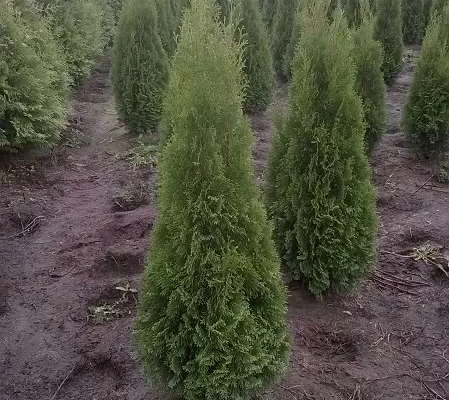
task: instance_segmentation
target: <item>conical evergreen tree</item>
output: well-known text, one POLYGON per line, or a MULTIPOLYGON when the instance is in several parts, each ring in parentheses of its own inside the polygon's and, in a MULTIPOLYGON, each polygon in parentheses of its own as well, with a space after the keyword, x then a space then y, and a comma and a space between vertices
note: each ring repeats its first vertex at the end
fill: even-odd
POLYGON ((160 164, 160 186, 158 200, 158 217, 152 239, 149 262, 145 271, 136 330, 139 353, 145 369, 153 378, 157 377, 186 400, 212 400, 247 399, 253 392, 261 389, 284 369, 288 350, 286 327, 286 299, 269 225, 255 185, 250 159, 251 136, 248 124, 242 113, 241 70, 240 52, 233 39, 234 27, 224 28, 216 18, 217 11, 209 0, 191 0, 191 9, 186 12, 173 62, 166 102, 168 108, 165 113, 174 132, 163 148, 160 164))
POLYGON ((162 112, 162 105, 163 93, 167 84, 169 63, 167 55, 163 48, 158 32, 157 14, 153 0, 129 0, 123 8, 118 27, 114 47, 112 78, 114 90, 120 116, 128 125, 130 130, 138 134, 156 129, 162 112))
POLYGON ((277 74, 282 78, 287 78, 284 74, 285 56, 287 48, 292 36, 292 32, 297 9, 299 4, 299 0, 285 0, 281 1, 278 1, 276 11, 273 22, 272 35, 272 48, 274 68, 277 74))
POLYGON ((244 51, 244 70, 247 80, 247 87, 244 105, 246 110, 252 112, 265 110, 271 101, 274 84, 274 74, 272 57, 267 34, 257 0, 239 0, 238 5, 238 20, 240 21, 238 29, 239 34, 242 35, 245 42, 244 51))
POLYGON ((356 72, 355 78, 356 90, 362 99, 365 122, 366 122, 365 143, 368 152, 372 149, 379 138, 386 131, 386 90, 381 69, 383 60, 383 54, 382 45, 373 39, 374 23, 369 14, 368 5, 361 2, 361 23, 353 32, 354 41, 353 58, 355 62, 356 72))
POLYGON ((327 23, 326 11, 321 0, 315 0, 306 5, 301 20, 301 42, 293 66, 293 78, 289 96, 290 109, 276 137, 270 158, 268 182, 268 195, 269 209, 275 225, 275 235, 282 260, 289 268, 294 278, 303 280, 313 294, 319 295, 331 288, 337 289, 350 287, 367 272, 373 259, 375 235, 374 191, 371 185, 368 161, 363 148, 364 127, 362 117, 362 104, 354 89, 354 68, 351 61, 352 38, 341 12, 335 12, 332 24, 327 23))
POLYGON ((27 145, 52 145, 58 140, 60 133, 66 124, 66 105, 68 89, 68 77, 64 58, 44 20, 39 15, 32 2, 25 0, 0 0, 0 149, 18 148, 27 145))
POLYGON ((402 25, 403 39, 405 44, 417 44, 421 42, 423 26, 424 9, 423 0, 402 0, 402 25))
POLYGON ((437 170, 443 155, 448 149, 449 133, 449 5, 440 13, 435 13, 425 36, 420 57, 412 85, 404 117, 404 127, 407 135, 412 145, 418 154, 432 160, 437 170))
POLYGON ((374 35, 375 39, 382 43, 384 52, 384 60, 382 69, 384 74, 384 78, 387 83, 391 83, 395 76, 400 70, 402 66, 402 60, 403 46, 402 39, 401 16, 401 2, 398 0, 378 0, 375 23, 375 30, 374 35))

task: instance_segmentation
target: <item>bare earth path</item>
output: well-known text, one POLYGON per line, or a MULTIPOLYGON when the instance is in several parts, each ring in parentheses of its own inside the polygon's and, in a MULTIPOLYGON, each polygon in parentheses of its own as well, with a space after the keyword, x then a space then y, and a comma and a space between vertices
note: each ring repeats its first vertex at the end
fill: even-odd
MULTIPOLYGON (((123 157, 133 142, 116 119, 108 75, 109 65, 104 59, 87 83, 73 96, 69 139, 49 156, 28 154, 0 159, 0 400, 168 400, 168 396, 157 392, 145 384, 133 355, 131 340, 136 294, 141 276, 144 255, 155 214, 153 200, 127 211, 114 204, 113 196, 126 182, 143 182, 155 189, 155 174, 152 166, 134 171, 123 157), (25 230, 25 234, 12 237, 25 230)), ((449 335, 449 280, 436 265, 448 265, 441 256, 427 263, 408 257, 415 248, 429 243, 445 255, 449 241, 449 187, 429 181, 430 168, 411 154, 400 128, 401 113, 412 78, 414 53, 410 52, 408 63, 388 93, 389 133, 381 141, 371 158, 374 178, 378 193, 379 235, 379 261, 374 272, 355 295, 327 297, 321 301, 309 297, 297 282, 290 284, 289 312, 292 340, 292 355, 289 369, 283 381, 257 398, 268 400, 301 399, 449 399, 449 335)), ((253 118, 256 140, 254 155, 258 180, 262 185, 273 125, 269 113, 253 118)), ((274 108, 285 108, 286 90, 279 91, 274 108)))

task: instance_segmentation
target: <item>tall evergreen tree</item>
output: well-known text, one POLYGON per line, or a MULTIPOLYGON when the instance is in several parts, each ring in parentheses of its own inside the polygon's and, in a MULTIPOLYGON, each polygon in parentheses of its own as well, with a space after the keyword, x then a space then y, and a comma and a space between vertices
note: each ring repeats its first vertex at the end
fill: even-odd
POLYGON ((420 155, 430 159, 434 164, 437 173, 442 157, 449 147, 449 5, 439 13, 435 13, 425 36, 420 57, 412 85, 404 117, 404 127, 407 135, 416 152, 420 155))
POLYGON ((245 399, 278 376, 285 366, 288 349, 286 326, 286 299, 269 225, 255 185, 250 159, 251 136, 248 124, 242 113, 241 71, 240 50, 234 42, 234 27, 225 28, 216 18, 216 10, 209 0, 191 0, 191 8, 186 13, 173 63, 167 97, 167 109, 164 113, 173 129, 173 134, 163 148, 160 164, 160 186, 158 200, 158 215, 141 292, 136 334, 139 353, 146 372, 153 377, 157 377, 186 400, 213 399, 220 400, 245 399))
POLYGON ((403 39, 405 44, 417 44, 421 42, 423 28, 424 8, 423 0, 402 0, 402 25, 403 39))
POLYGON ((380 136, 386 131, 386 90, 381 69, 383 60, 383 54, 382 45, 373 39, 374 26, 374 22, 369 13, 368 4, 361 1, 360 26, 353 28, 353 35, 354 39, 353 58, 355 63, 356 71, 355 79, 356 89, 362 100, 365 121, 366 125, 365 138, 365 144, 368 151, 372 149, 380 136))
POLYGON ((401 69, 402 65, 403 44, 402 39, 401 16, 401 2, 398 0, 378 0, 377 5, 374 36, 376 40, 382 43, 384 52, 384 60, 382 68, 384 74, 384 78, 387 83, 391 83, 394 78, 401 69))
POLYGON ((123 8, 117 31, 114 48, 112 75, 114 90, 120 116, 128 125, 130 130, 138 134, 153 131, 157 128, 162 111, 163 93, 167 85, 169 64, 167 55, 162 45, 158 30, 157 15, 154 0, 128 0, 123 8))
POLYGON ((66 111, 68 88, 68 77, 64 57, 56 43, 46 23, 40 16, 35 8, 33 3, 27 0, 0 0, 0 149, 8 149, 21 147, 27 145, 53 145, 58 139, 60 134, 66 123, 66 111))
POLYGON ((341 13, 335 12, 332 24, 327 22, 326 10, 320 0, 315 0, 305 6, 301 20, 301 42, 293 66, 293 77, 289 97, 289 112, 276 137, 270 158, 267 195, 270 214, 275 224, 275 236, 283 262, 288 266, 294 278, 303 280, 313 294, 319 295, 331 288, 344 289, 351 286, 367 272, 373 259, 375 235, 374 193, 370 181, 370 173, 367 158, 363 148, 364 130, 361 101, 355 91, 354 68, 351 61, 352 39, 344 18, 341 13))
POLYGON ((246 110, 251 111, 260 111, 265 110, 270 103, 274 86, 274 74, 272 57, 267 34, 257 0, 239 0, 238 5, 239 34, 243 34, 243 40, 245 41, 244 52, 244 71, 247 78, 247 87, 244 105, 246 110))
POLYGON ((299 4, 299 0, 285 0, 281 1, 278 1, 276 11, 274 16, 272 32, 272 48, 274 68, 277 74, 281 77, 286 78, 284 74, 285 56, 287 48, 292 36, 292 32, 297 9, 299 4))

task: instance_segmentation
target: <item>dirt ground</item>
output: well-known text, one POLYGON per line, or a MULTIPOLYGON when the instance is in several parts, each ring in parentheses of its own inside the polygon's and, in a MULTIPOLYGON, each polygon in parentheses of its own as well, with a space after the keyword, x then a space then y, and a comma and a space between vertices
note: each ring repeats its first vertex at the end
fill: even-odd
MULTIPOLYGON (((117 120, 110 86, 108 60, 104 59, 84 86, 73 96, 70 123, 61 146, 51 152, 33 151, 1 158, 0 167, 0 400, 166 400, 170 397, 151 387, 141 375, 131 341, 137 294, 149 237, 154 219, 155 169, 153 165, 139 167, 130 161, 130 151, 137 143, 117 120)), ((292 344, 291 366, 282 382, 256 397, 261 400, 326 399, 364 400, 385 399, 449 399, 449 281, 445 256, 449 241, 449 187, 432 180, 430 166, 413 156, 400 129, 401 113, 411 81, 417 50, 409 50, 405 68, 388 92, 389 128, 371 157, 379 215, 378 264, 356 293, 345 296, 332 295, 320 300, 310 297, 298 283, 289 284, 289 320, 292 344)), ((258 183, 262 184, 273 125, 270 112, 252 118, 256 139, 254 154, 258 183)), ((280 88, 273 109, 285 108, 286 89, 280 88)))

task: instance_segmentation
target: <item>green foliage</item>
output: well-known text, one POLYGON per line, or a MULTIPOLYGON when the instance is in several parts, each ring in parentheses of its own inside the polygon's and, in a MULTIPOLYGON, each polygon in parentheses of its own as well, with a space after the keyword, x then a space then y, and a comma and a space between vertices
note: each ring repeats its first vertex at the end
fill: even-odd
POLYGON ((289 79, 291 78, 291 70, 292 64, 297 48, 300 38, 300 16, 302 8, 302 2, 301 1, 297 10, 296 15, 294 20, 290 39, 287 46, 284 56, 283 67, 283 75, 289 79))
POLYGON ((294 278, 303 280, 313 294, 320 295, 330 288, 345 289, 350 287, 367 272, 373 259, 376 227, 374 193, 370 181, 370 173, 367 158, 363 148, 364 127, 361 101, 355 91, 354 68, 351 58, 353 52, 351 35, 341 12, 334 13, 332 24, 327 22, 327 10, 319 0, 305 5, 301 20, 301 42, 293 66, 293 77, 289 97, 290 108, 286 118, 280 123, 270 157, 267 196, 269 211, 275 226, 275 237, 282 260, 289 268, 294 278))
POLYGON ((432 14, 436 14, 434 13, 441 15, 444 9, 449 3, 449 1, 447 0, 433 0, 432 10, 432 14))
POLYGON ((274 84, 274 75, 272 58, 267 33, 262 20, 262 16, 258 4, 257 0, 239 0, 238 19, 239 17, 239 33, 243 34, 243 38, 245 42, 244 51, 244 71, 247 78, 247 87, 244 106, 247 111, 258 111, 265 110, 271 101, 274 84))
POLYGON ((108 3, 112 10, 113 15, 115 23, 119 23, 118 22, 123 4, 124 1, 122 0, 107 0, 108 3))
POLYGON ((90 72, 96 61, 96 59, 102 52, 109 39, 103 30, 105 28, 104 13, 98 0, 56 0, 48 6, 47 12, 52 26, 53 34, 58 42, 63 48, 70 74, 74 84, 79 84, 90 72))
POLYGON ((153 234, 149 261, 145 271, 136 330, 139 354, 147 373, 182 396, 186 400, 243 400, 262 388, 284 371, 288 350, 286 323, 286 295, 281 280, 278 260, 271 237, 271 231, 255 185, 250 159, 251 133, 242 111, 241 70, 241 51, 234 41, 234 29, 231 25, 226 28, 217 21, 215 8, 209 1, 192 0, 192 7, 186 13, 173 63, 168 92, 167 108, 165 115, 174 132, 163 149, 160 161, 160 187, 158 195, 158 216, 153 234))
POLYGON ((266 26, 267 30, 267 32, 271 34, 272 31, 274 18, 279 1, 277 0, 262 0, 262 4, 261 8, 263 13, 263 20, 266 26))
POLYGON ((386 130, 386 90, 381 69, 383 58, 383 54, 382 45, 373 39, 373 30, 374 32, 373 20, 365 16, 358 28, 355 28, 353 33, 354 41, 353 57, 356 69, 355 81, 356 85, 356 90, 362 99, 364 115, 366 125, 365 140, 365 144, 368 151, 372 149, 379 138, 386 130))
POLYGON ((272 45, 273 61, 275 70, 278 75, 283 78, 287 78, 284 73, 285 57, 288 45, 291 40, 293 27, 297 9, 299 4, 299 0, 285 0, 283 1, 278 1, 276 11, 273 22, 272 35, 272 45))
POLYGON ((32 3, 26 0, 0 0, 0 149, 5 148, 21 147, 25 145, 50 145, 56 142, 66 122, 66 101, 68 89, 68 81, 64 59, 45 22, 40 16, 32 3))
POLYGON ((423 0, 423 19, 421 37, 422 39, 425 35, 427 27, 430 21, 433 3, 433 0, 423 0))
POLYGON ((384 51, 384 60, 382 68, 384 74, 384 78, 387 83, 391 83, 394 78, 401 69, 402 65, 403 44, 402 41, 401 14, 401 2, 398 0, 378 0, 377 5, 374 38, 382 43, 384 51))
POLYGON ((448 149, 449 131, 449 5, 439 14, 435 14, 433 19, 428 28, 424 39, 421 53, 412 85, 404 117, 404 127, 407 135, 416 152, 420 155, 431 159, 435 164, 439 164, 444 154, 448 149))
POLYGON ((358 27, 362 24, 364 16, 366 4, 363 0, 342 0, 342 8, 347 19, 348 23, 350 27, 358 27))
POLYGON ((164 48, 168 55, 172 55, 176 48, 176 30, 178 25, 176 16, 173 8, 172 1, 168 0, 155 0, 156 5, 158 22, 160 39, 164 48))
POLYGON ((402 24, 403 39, 405 44, 417 44, 421 42, 423 28, 424 8, 423 0, 402 0, 402 24))
POLYGON ((167 55, 162 45, 158 31, 157 14, 154 1, 129 0, 124 7, 121 16, 114 45, 112 76, 114 91, 120 116, 127 124, 130 130, 138 135, 157 128, 162 111, 162 105, 163 93, 167 84, 169 64, 167 55))

